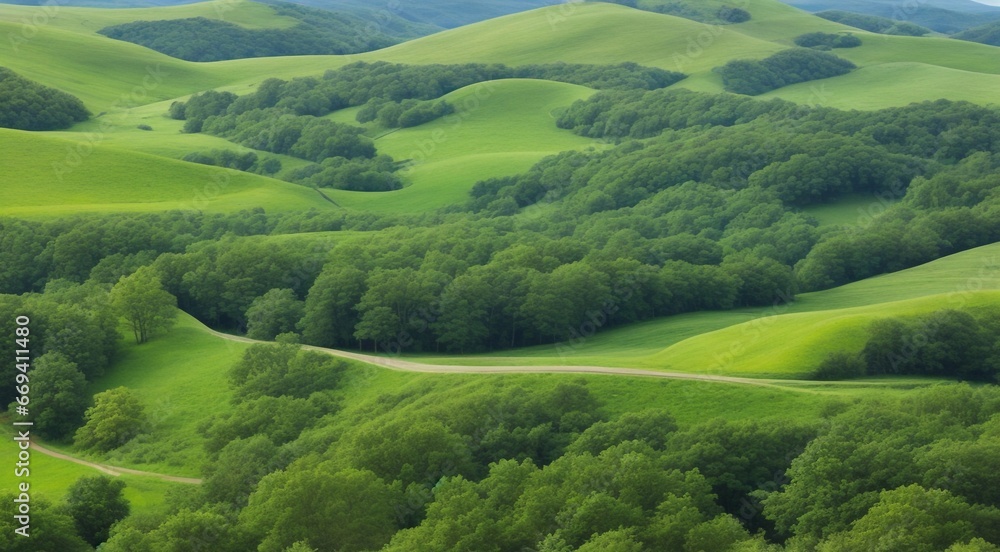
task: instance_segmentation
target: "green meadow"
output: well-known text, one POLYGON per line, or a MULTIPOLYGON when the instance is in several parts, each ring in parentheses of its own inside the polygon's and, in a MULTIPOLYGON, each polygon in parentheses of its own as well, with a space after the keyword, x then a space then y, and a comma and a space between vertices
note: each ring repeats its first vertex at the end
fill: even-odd
POLYGON ((46 218, 84 212, 124 212, 178 210, 194 210, 212 212, 229 212, 266 205, 275 211, 333 207, 313 190, 265 177, 168 159, 158 156, 121 150, 95 142, 72 141, 33 133, 0 129, 0 139, 4 144, 0 157, 0 163, 8 173, 17 176, 3 179, 0 186, 4 201, 0 208, 0 215, 34 218, 46 218))
POLYGON ((515 174, 525 171, 546 155, 593 145, 593 141, 556 127, 555 121, 557 110, 594 93, 591 89, 571 84, 527 79, 509 79, 472 85, 447 95, 443 98, 456 107, 456 113, 414 128, 396 130, 375 140, 378 151, 409 164, 403 173, 410 184, 402 190, 375 194, 332 190, 326 193, 345 207, 385 212, 430 210, 464 201, 473 183, 481 179, 515 174))
MULTIPOLYGON (((0 471, 0 486, 5 492, 14 490, 22 481, 28 481, 33 499, 42 498, 54 503, 60 501, 72 484, 81 477, 99 475, 103 473, 91 467, 52 457, 33 451, 30 460, 29 475, 25 478, 16 477, 13 468, 0 471)), ((129 500, 133 513, 142 515, 165 511, 166 494, 174 489, 183 488, 185 484, 167 482, 154 477, 133 475, 119 476, 126 484, 124 495, 129 500)), ((6 428, 0 446, 0 456, 6 459, 16 459, 19 450, 10 430, 6 428)))

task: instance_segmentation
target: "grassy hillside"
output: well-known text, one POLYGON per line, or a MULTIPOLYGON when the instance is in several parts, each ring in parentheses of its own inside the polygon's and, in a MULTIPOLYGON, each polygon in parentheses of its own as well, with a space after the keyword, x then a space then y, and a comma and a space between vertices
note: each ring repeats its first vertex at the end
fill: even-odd
POLYGON ((800 377, 812 369, 827 353, 842 348, 860 348, 864 327, 872 319, 883 316, 919 314, 935 310, 1000 302, 1000 243, 956 254, 918 267, 857 282, 834 289, 799 295, 793 305, 719 312, 699 312, 645 322, 597 334, 579 343, 567 343, 510 351, 501 355, 420 359, 430 363, 499 365, 508 364, 552 365, 557 364, 588 364, 759 376, 800 377))
POLYGON ((170 160, 155 156, 120 150, 104 145, 92 148, 73 141, 24 132, 0 129, 0 139, 4 144, 0 157, 0 164, 12 177, 4 178, 0 186, 4 198, 0 214, 27 217, 50 217, 79 212, 148 211, 187 209, 221 212, 264 206, 276 210, 296 210, 311 208, 334 208, 314 191, 306 188, 254 175, 170 160))
MULTIPOLYGON (((715 417, 756 419, 792 417, 800 420, 818 418, 826 404, 876 393, 892 393, 896 387, 876 382, 872 385, 815 386, 807 383, 785 388, 595 375, 503 374, 424 374, 389 370, 352 362, 344 386, 343 413, 357 417, 387 396, 417 389, 440 405, 503 382, 525 385, 536 389, 554 386, 565 381, 585 381, 612 414, 657 407, 669 409, 683 426, 715 417)), ((89 459, 132 468, 184 476, 198 476, 204 459, 198 425, 213 415, 228 411, 231 400, 224 373, 239 357, 248 345, 212 336, 203 325, 184 314, 172 332, 140 347, 129 345, 110 373, 95 383, 94 392, 122 385, 137 391, 154 418, 153 432, 106 456, 82 455, 89 459)), ((916 380, 899 381, 899 390, 923 383, 916 380)), ((80 454, 69 447, 60 447, 65 453, 80 454)))
POLYGON ((677 69, 677 61, 685 54, 690 39, 695 39, 706 29, 703 24, 690 20, 603 3, 588 3, 538 9, 448 31, 361 56, 404 63, 440 63, 491 62, 514 64, 543 63, 557 60, 574 63, 614 63, 629 61, 684 72, 707 70, 724 63, 737 51, 743 57, 764 57, 779 50, 781 46, 736 32, 713 33, 712 44, 681 69, 677 69))
MULTIPOLYGON (((97 475, 101 473, 96 469, 34 452, 30 461, 31 477, 27 480, 31 486, 33 499, 42 498, 54 503, 60 501, 70 486, 80 477, 97 475)), ((126 484, 124 495, 130 502, 133 513, 141 515, 165 511, 165 499, 168 492, 188 485, 163 481, 152 477, 129 475, 119 476, 126 484)), ((0 456, 13 459, 17 454, 17 445, 9 432, 3 434, 3 438, 0 442, 0 456)), ((0 472, 0 488, 11 491, 23 480, 14 476, 14 469, 0 472)))
MULTIPOLYGON (((218 87, 244 92, 267 76, 286 78, 320 73, 356 60, 431 63, 496 62, 515 64, 552 62, 609 63, 632 61, 691 74, 693 78, 677 86, 720 91, 722 86, 710 71, 734 58, 762 58, 790 46, 793 36, 810 31, 842 32, 850 29, 771 0, 750 6, 754 19, 746 23, 710 29, 695 21, 609 4, 589 3, 547 7, 458 28, 374 52, 353 56, 306 56, 241 60, 202 64, 184 62, 132 45, 92 34, 95 27, 147 15, 147 10, 112 10, 97 24, 78 8, 64 8, 54 23, 40 26, 32 39, 15 45, 0 42, 0 56, 10 59, 9 66, 27 77, 77 95, 95 112, 114 110, 114 101, 140 87, 141 97, 130 103, 141 105, 218 87), (143 80, 151 68, 164 78, 143 90, 143 80)), ((919 63, 978 73, 1000 74, 1000 64, 985 45, 943 39, 894 37, 858 32, 866 45, 841 54, 863 67, 896 62, 919 63)), ((913 97, 932 100, 941 97, 942 87, 926 89, 901 79, 893 92, 908 92, 903 96, 880 94, 880 106, 903 105, 913 97)), ((22 18, 34 8, 10 6, 0 9, 0 34, 20 36, 22 18)), ((249 24, 269 22, 258 4, 238 4, 224 14, 225 19, 249 24)), ((163 17, 215 10, 215 4, 197 4, 149 10, 148 15, 163 17)), ((964 79, 978 88, 993 86, 993 79, 973 74, 964 79)), ((962 86, 943 91, 946 96, 964 98, 962 86)), ((863 107, 878 107, 868 102, 863 107)))
POLYGON ((761 98, 780 98, 799 103, 828 106, 844 109, 874 110, 888 107, 889 102, 900 105, 940 98, 967 101, 980 104, 998 104, 996 91, 1000 85, 1000 75, 978 73, 917 63, 904 63, 900 62, 863 67, 844 76, 788 86, 762 95, 761 98), (909 83, 906 87, 900 86, 901 82, 909 83))
MULTIPOLYGON (((51 7, 44 13, 53 14, 47 21, 47 26, 74 31, 92 33, 108 26, 140 20, 151 21, 200 17, 227 21, 250 29, 271 28, 287 28, 295 25, 298 21, 291 17, 279 16, 270 6, 248 0, 214 0, 210 1, 171 6, 147 7, 120 9, 108 9, 122 6, 117 2, 118 6, 90 7, 73 7, 64 2, 59 2, 58 12, 54 13, 51 7)), ((0 4, 0 20, 18 21, 25 17, 31 18, 40 9, 36 7, 0 4)))
POLYGON ((463 201, 476 180, 524 172, 544 156, 563 151, 587 147, 592 141, 556 127, 553 113, 579 99, 587 98, 595 91, 578 85, 526 79, 511 79, 473 85, 448 94, 444 99, 456 106, 456 114, 413 128, 397 130, 376 140, 378 150, 401 161, 409 160, 411 164, 404 173, 410 185, 402 190, 375 194, 332 190, 327 193, 343 206, 386 212, 428 210, 463 201))

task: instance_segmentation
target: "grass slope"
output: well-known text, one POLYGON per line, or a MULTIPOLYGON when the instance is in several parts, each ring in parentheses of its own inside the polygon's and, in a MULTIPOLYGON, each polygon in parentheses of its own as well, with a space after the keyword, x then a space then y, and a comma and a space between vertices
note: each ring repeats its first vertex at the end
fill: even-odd
POLYGON ((798 84, 786 87, 764 94, 761 98, 780 98, 801 104, 820 105, 845 109, 872 110, 941 98, 967 101, 983 105, 1000 103, 996 92, 1000 89, 1000 75, 978 73, 918 63, 888 63, 862 68, 843 76, 798 84))
POLYGON ((379 152, 388 154, 399 160, 412 160, 412 165, 403 173, 410 184, 402 190, 382 193, 363 193, 334 190, 325 192, 338 203, 347 207, 386 212, 423 211, 464 201, 476 180, 522 172, 547 155, 591 145, 592 141, 556 127, 554 112, 594 93, 591 89, 571 84, 525 79, 510 79, 477 84, 456 91, 444 97, 457 109, 455 114, 417 127, 395 131, 376 140, 379 152))
POLYGON ((649 321, 597 334, 577 343, 567 343, 510 351, 500 355, 483 355, 468 357, 421 357, 421 361, 430 363, 488 365, 522 364, 531 365, 578 364, 636 367, 689 372, 728 374, 758 377, 803 377, 829 352, 860 347, 864 327, 875 317, 914 315, 940 309, 1000 303, 1000 244, 993 244, 960 253, 900 272, 880 276, 828 290, 800 295, 792 305, 716 312, 699 312, 649 321))
MULTIPOLYGON (((425 398, 421 402, 442 405, 481 390, 503 385, 522 385, 534 389, 554 386, 567 381, 583 381, 604 402, 609 413, 615 414, 648 408, 666 408, 685 426, 719 416, 728 419, 753 418, 757 419, 790 417, 800 420, 817 419, 828 404, 875 394, 895 393, 927 382, 908 380, 892 384, 829 386, 821 388, 805 383, 795 386, 813 393, 767 387, 596 375, 510 374, 429 374, 402 372, 351 362, 342 390, 344 416, 360 417, 388 394, 415 394, 425 398)), ((125 467, 176 475, 198 476, 204 460, 201 438, 196 427, 210 416, 228 411, 230 395, 225 380, 225 372, 238 358, 247 345, 212 336, 205 327, 185 314, 178 325, 168 334, 140 347, 130 345, 106 376, 97 381, 94 392, 122 385, 138 391, 154 417, 153 433, 106 456, 82 455, 88 459, 125 467)), ((79 452, 65 446, 60 450, 80 456, 79 452)))
POLYGON ((140 466, 142 470, 181 476, 200 477, 203 438, 197 431, 197 425, 211 416, 228 410, 230 397, 226 376, 227 369, 240 358, 247 345, 214 337, 205 332, 204 326, 182 312, 177 325, 167 334, 141 346, 129 341, 109 374, 94 383, 93 392, 124 386, 137 391, 152 420, 152 431, 108 456, 83 455, 93 460, 126 467, 140 466))
POLYGON ((46 25, 71 31, 93 33, 108 26, 135 21, 154 21, 200 17, 221 20, 248 28, 290 28, 299 22, 291 17, 277 15, 271 6, 247 0, 214 0, 183 5, 118 9, 107 7, 71 7, 60 1, 53 7, 43 8, 5 4, 0 4, 0 20, 19 21, 26 18, 30 21, 35 14, 40 12, 48 16, 44 21, 46 25))
POLYGON ((0 129, 0 142, 5 143, 0 153, 0 163, 7 175, 0 183, 0 193, 3 197, 0 214, 24 217, 50 217, 82 212, 188 210, 217 211, 232 211, 262 206, 275 210, 296 210, 311 208, 334 208, 314 191, 306 188, 254 175, 166 159, 150 155, 124 151, 103 145, 92 147, 87 143, 76 142, 25 132, 0 129))
MULTIPOLYGON (((54 458, 33 451, 30 461, 30 475, 27 479, 15 477, 14 468, 0 471, 0 488, 5 492, 13 492, 19 483, 25 480, 29 483, 33 499, 43 498, 53 503, 60 502, 71 485, 81 477, 102 474, 98 470, 61 459, 54 458)), ((142 515, 165 512, 166 508, 165 501, 166 495, 170 490, 185 487, 184 484, 167 482, 151 477, 128 475, 119 476, 126 484, 124 495, 131 505, 132 513, 142 515)), ((0 456, 6 459, 16 459, 19 451, 17 443, 12 439, 13 433, 8 432, 9 424, 4 422, 5 430, 0 441, 0 456)))
MULTIPOLYGON (((741 24, 711 28, 691 20, 602 3, 571 3, 519 13, 447 31, 382 50, 353 56, 305 56, 243 60, 200 64, 180 61, 137 46, 94 35, 88 13, 65 7, 45 24, 31 29, 32 38, 15 44, 0 40, 0 60, 27 77, 77 95, 95 112, 117 109, 113 103, 139 86, 142 93, 130 103, 137 105, 169 99, 206 89, 222 87, 242 93, 269 76, 284 78, 318 74, 356 60, 431 63, 498 62, 512 64, 555 62, 612 63, 631 61, 689 73, 693 77, 677 86, 719 91, 722 85, 710 70, 735 58, 762 58, 792 45, 793 36, 810 31, 844 32, 850 29, 771 0, 762 0, 749 7, 755 19, 741 24), (165 76, 155 87, 143 90, 143 81, 151 68, 165 76)), ((923 87, 922 75, 897 74, 894 91, 906 94, 880 94, 882 106, 906 104, 913 97, 928 99, 943 97, 970 98, 963 90, 971 83, 975 89, 995 87, 995 81, 978 73, 1000 74, 1000 61, 987 46, 961 41, 932 38, 892 37, 859 32, 866 45, 837 53, 865 67, 891 63, 917 63, 971 72, 956 86, 923 87)), ((211 3, 145 10, 104 10, 102 24, 150 16, 212 12, 221 4, 211 3)), ((43 9, 16 6, 0 9, 0 34, 21 38, 23 17, 43 9)), ((259 5, 245 2, 232 5, 222 18, 251 25, 270 23, 259 5)))
POLYGON ((544 63, 558 61, 601 64, 628 61, 685 72, 707 70, 725 63, 737 52, 743 57, 765 57, 784 47, 736 32, 714 32, 695 21, 603 3, 568 4, 528 11, 440 33, 375 52, 363 54, 363 57, 405 63, 438 63, 493 62, 512 64, 544 63), (697 42, 704 31, 710 34, 703 39, 712 43, 698 52, 688 52, 690 40, 697 42))

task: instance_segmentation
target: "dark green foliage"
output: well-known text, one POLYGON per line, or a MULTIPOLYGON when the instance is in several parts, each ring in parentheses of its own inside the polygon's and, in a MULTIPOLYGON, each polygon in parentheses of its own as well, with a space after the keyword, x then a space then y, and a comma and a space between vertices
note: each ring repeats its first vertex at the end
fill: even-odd
POLYGON ((228 413, 206 420, 199 428, 206 438, 205 447, 209 453, 218 454, 229 444, 239 439, 249 439, 256 435, 264 436, 269 441, 277 445, 283 445, 296 439, 304 429, 314 426, 325 415, 335 411, 335 405, 326 394, 316 393, 308 399, 296 398, 286 395, 278 397, 266 396, 243 400, 228 413))
POLYGON ((129 515, 130 508, 129 501, 122 495, 125 485, 123 481, 102 475, 80 477, 67 491, 66 499, 69 513, 73 518, 79 535, 91 545, 96 546, 107 540, 112 526, 129 515))
MULTIPOLYGON (((426 65, 404 65, 385 62, 356 62, 337 69, 327 71, 322 78, 304 77, 287 81, 273 78, 264 80, 254 93, 239 98, 227 112, 231 115, 239 115, 253 110, 278 107, 298 115, 320 116, 347 107, 364 105, 373 100, 396 103, 406 100, 432 100, 469 85, 503 78, 531 78, 567 82, 600 89, 658 89, 672 85, 685 77, 680 74, 630 63, 611 65, 593 65, 560 63, 511 67, 502 64, 426 65)), ((170 115, 174 118, 201 118, 204 108, 197 113, 190 113, 185 103, 171 104, 170 115)), ((213 106, 220 105, 219 99, 231 99, 227 93, 211 92, 191 97, 201 103, 211 100, 213 106)), ((224 109, 214 111, 203 116, 224 114, 224 109)))
POLYGON ((264 340, 272 340, 279 334, 294 332, 297 324, 304 314, 304 303, 295 296, 294 290, 287 289, 273 289, 253 301, 246 314, 247 324, 247 336, 253 339, 264 340))
POLYGON ((164 289, 161 277, 152 267, 139 267, 132 275, 124 276, 112 287, 109 298, 112 306, 117 314, 126 320, 130 326, 137 344, 143 344, 157 334, 167 331, 174 323, 177 316, 177 299, 164 289))
POLYGON ((370 471, 339 469, 331 463, 318 463, 303 461, 284 471, 273 472, 262 480, 257 491, 251 496, 249 504, 240 514, 240 529, 254 536, 260 544, 256 549, 262 552, 280 552, 301 541, 316 550, 335 550, 345 552, 357 552, 378 549, 388 541, 397 528, 394 508, 402 499, 398 485, 389 485, 370 471))
POLYGON ((264 476, 285 466, 280 449, 266 436, 258 433, 248 438, 237 438, 230 441, 221 449, 213 462, 206 464, 205 471, 204 493, 208 501, 230 504, 236 507, 246 507, 249 497, 256 488, 258 483, 264 476))
POLYGON ((295 116, 277 108, 252 110, 238 115, 218 115, 206 120, 201 130, 206 133, 216 135, 254 149, 289 155, 316 162, 335 156, 349 158, 363 157, 368 158, 375 156, 375 148, 371 140, 363 135, 363 129, 309 116, 295 116))
POLYGON ((67 93, 40 84, 22 77, 8 69, 0 66, 0 127, 22 130, 40 131, 64 129, 90 118, 90 113, 79 99, 67 93))
POLYGON ((321 247, 306 249, 279 248, 255 241, 230 239, 214 243, 205 243, 184 255, 162 255, 155 265, 163 276, 164 286, 178 298, 178 306, 201 319, 220 326, 244 329, 246 322, 245 316, 253 301, 273 288, 290 288, 300 297, 305 295, 322 267, 321 257, 326 251, 321 247))
POLYGON ((184 156, 183 160, 195 163, 224 167, 237 170, 270 176, 280 171, 282 167, 281 161, 276 157, 261 158, 255 152, 249 151, 241 154, 231 150, 211 150, 200 152, 193 152, 184 156))
POLYGON ((914 484, 879 492, 879 502, 875 505, 848 530, 832 535, 824 550, 869 550, 877 547, 891 550, 924 551, 928 552, 949 549, 950 545, 967 541, 980 536, 995 542, 1000 539, 1000 510, 972 504, 947 490, 929 489, 914 484), (886 531, 891 527, 906 527, 904 531, 886 531))
POLYGON ((763 499, 765 517, 775 522, 777 531, 784 536, 794 535, 805 541, 831 538, 829 550, 868 549, 874 538, 891 550, 943 550, 950 544, 980 537, 994 543, 998 540, 995 500, 980 504, 978 490, 967 496, 962 494, 984 482, 985 473, 995 471, 978 462, 948 470, 930 468, 930 461, 944 454, 997 444, 996 423, 1000 398, 996 387, 944 386, 918 391, 900 402, 863 402, 832 418, 828 427, 795 458, 787 472, 788 484, 778 491, 755 493, 763 499), (892 527, 906 527, 893 532, 892 527))
POLYGON ((913 23, 874 15, 861 14, 838 10, 828 10, 814 14, 825 19, 871 32, 890 35, 921 36, 931 33, 931 30, 913 23))
POLYGON ((175 118, 186 120, 183 130, 189 133, 200 133, 205 120, 209 117, 224 114, 229 106, 237 99, 236 95, 229 92, 219 92, 211 90, 203 93, 193 95, 187 102, 182 104, 175 102, 171 105, 170 115, 175 118))
POLYGON ((417 126, 444 116, 454 113, 454 107, 445 101, 431 102, 421 102, 414 100, 406 100, 399 104, 388 104, 377 112, 377 120, 380 125, 390 128, 405 128, 417 126))
POLYGON ((814 32, 801 35, 794 39, 795 44, 802 47, 820 49, 851 48, 857 47, 862 45, 862 41, 857 37, 852 34, 836 34, 820 32, 814 32))
POLYGON ((857 67, 852 62, 824 52, 801 48, 785 50, 761 61, 747 60, 733 60, 716 70, 721 74, 726 90, 740 94, 757 95, 792 84, 833 77, 846 74, 857 67))
MULTIPOLYGON (((50 284, 48 293, 21 297, 0 294, 0 327, 10 335, 14 335, 16 316, 28 316, 31 322, 30 348, 37 362, 38 357, 51 355, 42 365, 48 365, 43 383, 51 375, 57 380, 44 396, 52 400, 53 410, 51 419, 53 436, 59 435, 71 425, 78 407, 73 398, 73 390, 78 388, 79 381, 73 373, 77 371, 90 380, 102 375, 113 359, 120 340, 116 316, 111 309, 106 290, 96 286, 77 286, 61 281, 62 285, 50 284), (69 371, 67 363, 75 369, 69 371), (64 376, 71 379, 62 382, 64 376)), ((6 407, 15 397, 14 381, 18 371, 12 361, 3 368, 2 374, 11 382, 10 386, 0 388, 0 403, 6 407)), ((13 359, 18 348, 12 339, 0 343, 0 352, 13 359)), ((35 392, 43 393, 41 388, 32 387, 35 392)))
POLYGON ((386 34, 383 28, 376 27, 354 14, 315 9, 288 3, 273 3, 278 15, 289 16, 299 20, 297 25, 284 29, 250 29, 225 21, 200 17, 195 18, 151 21, 138 21, 107 27, 98 32, 104 36, 138 44, 171 56, 190 61, 204 62, 245 58, 298 55, 340 55, 364 52, 386 47, 399 42, 397 34, 386 34))
POLYGON ((1000 344, 995 333, 997 312, 988 312, 978 318, 967 312, 952 310, 943 310, 912 320, 881 320, 873 323, 869 331, 869 339, 861 354, 867 365, 867 372, 874 375, 901 374, 958 377, 963 379, 995 381, 1000 373, 1000 344))
POLYGON ((330 157, 319 163, 306 166, 292 172, 289 178, 293 181, 316 188, 330 188, 357 191, 389 191, 403 188, 403 181, 395 174, 397 164, 389 157, 382 154, 371 159, 346 159, 342 157, 330 157))
POLYGON ((6 552, 37 552, 41 551, 78 552, 93 551, 92 547, 77 534, 73 519, 63 506, 54 506, 42 496, 30 496, 30 526, 26 537, 14 532, 23 525, 15 516, 20 515, 18 508, 19 504, 15 501, 19 493, 7 492, 0 496, 0 548, 6 552))
POLYGON ((760 502, 751 495, 759 491, 775 492, 787 483, 785 472, 817 433, 817 428, 810 425, 776 421, 765 423, 749 420, 731 421, 714 420, 671 434, 665 446, 665 460, 669 466, 683 470, 698 469, 710 484, 719 504, 727 513, 738 518, 750 529, 765 528, 770 530, 771 526, 760 514, 760 502))
MULTIPOLYGON (((315 187, 328 187, 358 191, 388 191, 402 188, 402 182, 394 173, 398 167, 388 158, 371 163, 364 161, 375 156, 375 148, 362 129, 316 118, 346 107, 364 105, 357 117, 360 123, 375 121, 387 128, 401 128, 416 126, 454 113, 456 107, 445 101, 430 101, 465 86, 500 78, 537 78, 576 83, 597 88, 625 88, 656 89, 668 86, 682 79, 684 75, 628 63, 606 66, 558 63, 515 67, 476 64, 412 66, 379 62, 371 64, 359 62, 326 73, 323 78, 267 79, 251 94, 237 98, 231 93, 212 91, 194 95, 187 103, 173 103, 168 113, 174 119, 186 119, 184 132, 207 132, 254 149, 294 156, 317 163, 286 176, 291 181, 315 187)), ((281 169, 272 162, 258 165, 250 156, 215 151, 189 154, 185 160, 272 175, 281 169)))
POLYGON ((50 352, 36 359, 33 370, 28 373, 32 397, 31 419, 38 434, 48 439, 62 439, 71 435, 83 423, 83 416, 90 399, 84 374, 78 370, 76 365, 60 352, 50 352))
POLYGON ((107 452, 123 445, 144 431, 147 424, 145 409, 135 392, 123 387, 118 387, 94 395, 94 405, 85 412, 85 423, 75 434, 75 444, 83 449, 92 449, 102 452, 107 452))
POLYGON ((668 412, 660 410, 648 410, 627 413, 612 421, 595 423, 586 430, 580 436, 567 450, 574 453, 587 452, 596 455, 607 449, 626 441, 642 441, 657 450, 663 450, 672 433, 677 430, 677 424, 673 418, 668 412))
POLYGON ((238 400, 243 400, 267 396, 274 397, 286 396, 300 398, 307 398, 315 392, 335 389, 346 366, 345 362, 325 354, 298 350, 296 345, 254 345, 247 350, 242 360, 230 370, 229 377, 238 400))
POLYGON ((953 35, 952 38, 986 44, 996 46, 1000 46, 1000 22, 992 22, 987 24, 972 28, 953 35))
POLYGON ((171 550, 184 551, 211 550, 215 552, 242 552, 248 549, 242 542, 246 538, 235 530, 236 520, 232 511, 220 506, 208 506, 195 510, 185 507, 173 512, 167 518, 130 517, 115 527, 111 539, 101 547, 102 552, 130 552, 138 550, 171 550))
POLYGON ((742 23, 751 20, 752 16, 748 11, 739 8, 727 6, 722 6, 717 12, 717 17, 721 20, 728 23, 742 23))
POLYGON ((828 381, 833 380, 843 380, 855 378, 862 376, 867 372, 866 363, 858 354, 854 354, 843 352, 836 352, 828 355, 817 368, 812 375, 812 379, 828 381))

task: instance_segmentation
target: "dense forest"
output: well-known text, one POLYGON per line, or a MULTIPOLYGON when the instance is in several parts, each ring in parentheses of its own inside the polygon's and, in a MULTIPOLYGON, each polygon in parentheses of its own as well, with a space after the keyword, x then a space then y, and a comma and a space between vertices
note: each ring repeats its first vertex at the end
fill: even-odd
POLYGON ((857 67, 851 62, 828 53, 805 48, 798 48, 781 51, 763 60, 732 60, 716 70, 721 76, 726 90, 735 93, 750 95, 757 95, 789 85, 847 74, 857 67))
POLYGON ((36 131, 55 130, 67 128, 78 122, 85 121, 90 117, 90 113, 79 99, 69 94, 24 78, 8 69, 0 66, 0 127, 36 131))
POLYGON ((825 19, 875 33, 890 35, 915 36, 923 36, 931 33, 931 30, 910 22, 873 15, 862 14, 839 10, 828 10, 814 14, 825 19))
POLYGON ((1000 22, 993 22, 966 30, 951 36, 954 38, 996 46, 1000 46, 1000 22))
POLYGON ((386 26, 384 21, 377 25, 356 14, 311 8, 294 4, 280 2, 271 4, 277 15, 295 18, 300 22, 290 28, 272 29, 251 29, 221 20, 200 17, 196 18, 131 22, 107 27, 98 31, 104 36, 137 44, 174 57, 190 61, 205 62, 257 57, 300 55, 340 55, 371 51, 395 44, 406 38, 412 38, 426 33, 430 30, 397 18, 393 27, 386 26))

